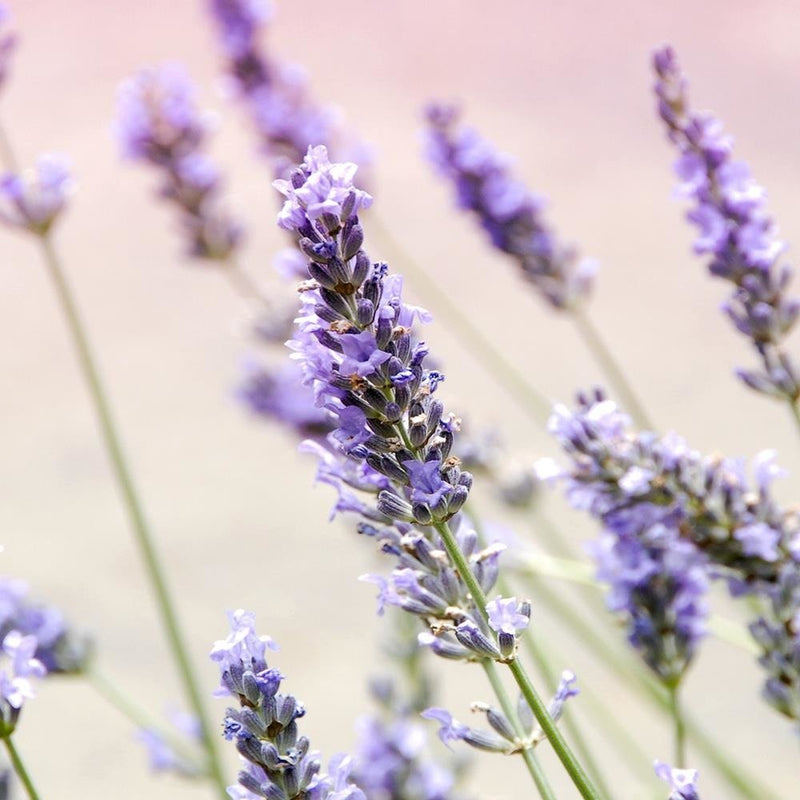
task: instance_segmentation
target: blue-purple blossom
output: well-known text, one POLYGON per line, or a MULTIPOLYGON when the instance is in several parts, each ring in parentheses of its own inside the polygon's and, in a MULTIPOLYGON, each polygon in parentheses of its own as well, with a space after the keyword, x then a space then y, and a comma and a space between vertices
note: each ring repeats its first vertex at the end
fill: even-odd
POLYGON ((656 760, 654 764, 654 771, 659 778, 669 784, 671 792, 667 800, 701 800, 697 789, 698 771, 694 769, 685 769, 673 768, 663 762, 656 760))
POLYGON ((549 427, 571 458, 571 466, 560 470, 551 462, 543 466, 550 479, 564 481, 569 503, 592 514, 603 523, 604 533, 591 548, 598 564, 598 577, 610 584, 609 608, 627 616, 629 639, 651 667, 667 682, 676 682, 691 659, 705 628, 706 606, 704 598, 709 577, 725 577, 734 596, 747 593, 764 600, 762 613, 749 627, 762 652, 758 659, 769 675, 763 691, 769 703, 790 719, 800 719, 800 628, 795 624, 800 606, 800 517, 796 510, 783 510, 772 497, 771 483, 784 472, 775 465, 775 453, 767 450, 754 460, 755 488, 750 484, 743 460, 701 456, 674 433, 660 437, 648 432, 635 433, 627 416, 600 393, 579 397, 577 411, 556 405, 549 427))
POLYGON ((154 728, 143 728, 137 731, 136 738, 145 747, 150 767, 154 772, 174 772, 185 777, 197 777, 200 773, 197 764, 184 753, 202 741, 200 722, 195 715, 170 709, 168 717, 174 732, 170 731, 169 736, 154 728))
POLYGON ((497 598, 487 603, 487 611, 489 618, 489 623, 493 630, 514 635, 527 629, 530 622, 530 608, 528 604, 518 601, 516 597, 510 598, 497 598))
POLYGON ((115 129, 125 157, 150 164, 158 170, 161 176, 159 195, 177 206, 181 213, 181 224, 187 239, 189 256, 223 263, 229 259, 240 241, 242 232, 240 225, 229 217, 220 205, 221 178, 217 167, 203 151, 208 131, 208 121, 200 113, 196 104, 196 90, 186 70, 180 64, 168 63, 159 67, 142 70, 121 84, 118 91, 118 105, 115 129))
POLYGON ((746 164, 732 159, 732 139, 724 132, 721 123, 710 114, 696 112, 689 105, 686 79, 680 69, 674 50, 667 46, 655 52, 653 60, 657 79, 655 88, 660 116, 665 123, 669 137, 680 153, 675 169, 680 181, 680 193, 691 199, 693 206, 686 216, 699 230, 693 247, 698 254, 708 256, 710 273, 734 284, 734 292, 723 307, 737 329, 751 341, 762 362, 762 370, 737 370, 739 377, 754 390, 784 398, 794 405, 800 396, 800 377, 784 345, 784 340, 795 324, 800 310, 800 300, 789 296, 787 290, 792 274, 791 266, 779 260, 787 246, 777 236, 776 226, 766 210, 765 191, 755 182, 746 164))
POLYGON ((421 725, 404 716, 397 716, 388 721, 383 721, 373 715, 359 719, 357 726, 358 739, 354 756, 354 779, 370 800, 450 800, 453 796, 455 778, 452 770, 426 756, 427 735, 421 725))
POLYGON ((292 695, 279 692, 283 677, 276 669, 268 667, 265 657, 267 647, 276 648, 271 638, 256 634, 254 614, 240 610, 229 614, 232 631, 226 639, 217 641, 211 651, 211 658, 220 665, 221 682, 226 694, 232 695, 240 707, 227 709, 223 728, 225 738, 234 742, 244 765, 238 776, 239 787, 229 787, 229 794, 234 798, 260 797, 275 800, 367 800, 363 792, 350 781, 351 760, 342 754, 331 759, 328 774, 320 774, 321 760, 318 753, 311 751, 309 740, 298 732, 297 720, 305 715, 305 706, 292 695))
POLYGON ((0 733, 6 737, 14 730, 22 707, 25 701, 36 696, 31 678, 43 678, 46 674, 46 668, 35 656, 37 645, 36 637, 32 635, 24 635, 16 630, 11 630, 2 639, 2 653, 5 657, 5 662, 0 670, 0 733))
POLYGON ((370 159, 368 149, 342 128, 339 112, 330 107, 317 105, 311 97, 306 76, 298 66, 281 62, 267 55, 262 44, 264 31, 271 18, 271 5, 263 0, 209 0, 209 7, 226 61, 230 89, 247 107, 265 153, 272 161, 275 177, 282 177, 305 156, 307 149, 313 145, 326 145, 340 158, 354 160, 364 166, 370 159))
POLYGON ((515 259, 525 279, 532 283, 555 309, 565 309, 576 305, 588 294, 596 267, 595 261, 579 259, 575 249, 560 242, 543 219, 544 199, 533 194, 512 174, 510 159, 499 152, 474 129, 459 124, 459 111, 451 106, 431 105, 427 113, 426 152, 435 169, 454 184, 459 207, 475 214, 494 246, 515 259))
POLYGON ((67 201, 74 188, 74 181, 70 173, 68 158, 59 154, 45 154, 38 158, 34 168, 18 174, 8 173, 0 179, 0 221, 12 227, 27 230, 37 235, 43 236, 47 234, 58 217, 66 206, 67 201))

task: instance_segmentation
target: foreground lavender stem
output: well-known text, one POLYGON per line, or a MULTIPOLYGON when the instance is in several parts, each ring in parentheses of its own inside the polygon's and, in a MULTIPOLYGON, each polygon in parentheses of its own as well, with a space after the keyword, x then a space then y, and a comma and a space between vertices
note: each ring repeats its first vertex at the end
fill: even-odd
POLYGON ((584 307, 597 265, 592 259, 580 259, 575 248, 560 241, 543 217, 544 199, 535 195, 510 173, 510 158, 501 154, 475 130, 461 125, 458 110, 453 106, 431 105, 428 110, 427 155, 434 168, 454 184, 459 207, 472 212, 487 233, 493 246, 509 256, 516 262, 524 279, 540 293, 552 308, 570 314, 578 332, 599 365, 641 424, 650 427, 645 411, 619 365, 586 314, 584 307))
POLYGON ((15 773, 22 784, 29 799, 30 800, 39 800, 39 795, 36 789, 22 759, 13 742, 10 734, 2 738, 3 743, 10 760, 15 773))
POLYGON ((734 292, 723 308, 737 329, 752 342, 762 362, 762 371, 738 369, 737 374, 746 384, 757 391, 785 399, 799 423, 797 404, 800 395, 800 378, 796 366, 784 347, 784 341, 796 323, 800 309, 800 299, 788 296, 788 285, 792 277, 792 267, 778 260, 787 246, 777 238, 775 224, 766 211, 764 190, 753 179, 746 164, 733 160, 731 138, 724 133, 721 123, 711 115, 694 112, 689 105, 686 82, 672 47, 664 47, 653 55, 659 113, 666 126, 669 137, 681 154, 674 167, 681 183, 681 192, 692 199, 696 205, 686 216, 700 231, 694 245, 695 253, 710 255, 709 272, 734 284, 734 292))
POLYGON ((580 793, 588 799, 599 796, 554 723, 515 656, 517 633, 526 627, 530 606, 513 598, 487 601, 486 592, 496 580, 498 551, 476 552, 475 532, 462 531, 460 543, 448 524, 465 504, 473 478, 449 454, 458 425, 433 395, 444 376, 423 366, 428 348, 411 340, 411 326, 423 313, 402 303, 400 277, 389 274, 386 264, 372 264, 364 250, 358 211, 372 202, 370 196, 354 188, 355 164, 330 164, 324 147, 310 149, 302 166, 275 186, 288 198, 278 218, 282 227, 296 232, 302 252, 309 258, 309 280, 303 287, 303 310, 296 339, 292 343, 321 404, 330 409, 340 420, 330 439, 338 454, 320 449, 327 480, 341 489, 338 508, 356 511, 364 517, 363 532, 385 541, 384 551, 398 555, 401 564, 389 580, 377 576, 383 602, 396 604, 428 621, 434 634, 427 640, 436 653, 458 659, 495 660, 508 665, 527 702, 580 793), (347 492, 342 484, 353 481, 377 494, 377 506, 372 508, 347 492))

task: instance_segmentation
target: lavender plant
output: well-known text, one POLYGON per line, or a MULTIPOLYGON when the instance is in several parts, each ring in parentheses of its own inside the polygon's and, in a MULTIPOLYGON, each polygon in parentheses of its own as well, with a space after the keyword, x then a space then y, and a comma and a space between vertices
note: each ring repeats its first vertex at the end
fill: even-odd
POLYGON ((660 116, 666 126, 669 138, 681 154, 675 164, 681 193, 694 203, 686 218, 699 230, 694 245, 695 253, 710 257, 708 268, 711 274, 733 283, 734 291, 722 308, 738 331, 750 340, 761 360, 761 370, 739 369, 736 373, 742 381, 755 390, 785 400, 799 422, 797 403, 800 396, 800 379, 784 342, 797 320, 800 302, 789 295, 788 288, 793 273, 789 265, 780 261, 787 246, 777 237, 776 226, 766 210, 764 189, 755 182, 746 163, 733 159, 731 139, 713 115, 694 111, 689 104, 687 80, 681 71, 674 50, 667 46, 655 52, 653 63, 657 79, 655 88, 660 116))

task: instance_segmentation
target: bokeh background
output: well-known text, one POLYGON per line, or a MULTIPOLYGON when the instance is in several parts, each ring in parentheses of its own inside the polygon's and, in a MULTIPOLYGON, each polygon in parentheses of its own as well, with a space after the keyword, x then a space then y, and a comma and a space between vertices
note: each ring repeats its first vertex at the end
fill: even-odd
MULTIPOLYGON (((706 277, 672 193, 671 151, 655 118, 648 55, 660 42, 673 42, 690 77, 695 104, 718 111, 770 196, 770 204, 788 240, 800 238, 800 6, 782 2, 506 2, 498 5, 450 0, 393 3, 294 0, 280 4, 266 44, 274 54, 306 65, 317 98, 340 105, 352 125, 376 148, 376 212, 413 257, 544 393, 560 401, 601 379, 573 330, 519 283, 510 265, 490 251, 472 222, 453 213, 451 196, 420 157, 420 110, 429 98, 460 99, 471 122, 516 158, 520 176, 551 198, 550 221, 602 265, 590 309, 662 430, 677 429, 702 451, 751 456, 764 447, 778 447, 781 463, 799 474, 800 442, 784 408, 745 390, 731 377, 733 367, 752 363, 751 353, 717 310, 728 289, 706 277)), ((365 677, 381 670, 373 589, 355 579, 377 565, 372 549, 344 524, 327 524, 330 492, 311 488, 314 464, 296 453, 292 436, 248 417, 232 398, 240 363, 248 348, 247 309, 218 273, 184 260, 173 214, 153 198, 154 175, 121 162, 110 130, 117 84, 137 68, 169 59, 184 61, 203 88, 203 103, 220 114, 213 150, 227 174, 227 201, 248 226, 243 266, 265 286, 275 285, 270 258, 283 241, 274 226, 275 204, 268 165, 258 159, 247 117, 220 93, 221 62, 204 0, 21 2, 11 4, 21 41, 0 105, 0 118, 23 164, 45 150, 69 153, 80 185, 56 238, 107 380, 130 459, 171 580, 208 695, 218 678, 205 654, 227 628, 225 609, 248 607, 283 649, 274 660, 310 709, 303 728, 327 755, 353 744, 353 719, 368 708, 365 677)), ((0 358, 2 427, 0 534, 3 572, 28 579, 35 595, 61 606, 75 624, 96 636, 98 668, 154 713, 179 700, 179 689, 62 320, 34 240, 0 230, 0 358)), ((168 776, 152 778, 130 724, 80 679, 47 682, 25 712, 18 740, 44 798, 185 798, 211 796, 208 790, 168 776)), ((797 742, 788 726, 756 698, 761 678, 750 654, 711 640, 688 679, 687 704, 740 762, 751 766, 781 799, 798 796, 797 742)), ((426 336, 445 365, 447 405, 468 418, 476 431, 496 427, 520 461, 556 452, 543 427, 524 415, 412 280, 408 292, 438 317, 426 336)), ((668 725, 600 667, 560 623, 538 608, 534 593, 534 628, 544 646, 556 645, 585 688, 606 698, 653 757, 671 758, 668 725)), ((473 777, 478 796, 508 800, 530 794, 521 763, 483 755, 473 777)), ((665 797, 665 787, 641 783, 607 745, 601 725, 588 723, 621 798, 665 797)), ((489 691, 470 670, 446 662, 434 665, 457 716, 489 691)), ((564 536, 577 544, 593 531, 554 497, 546 501, 564 536)), ((704 797, 727 796, 700 758, 704 797)), ((563 798, 574 797, 552 756, 542 756, 563 798)), ((517 531, 537 545, 536 526, 516 519, 517 531)), ((796 480, 777 487, 786 503, 797 499, 796 480)), ((208 699, 220 720, 225 703, 208 699)), ((226 752, 232 783, 237 759, 226 752)), ((540 591, 564 590, 552 580, 540 591)))

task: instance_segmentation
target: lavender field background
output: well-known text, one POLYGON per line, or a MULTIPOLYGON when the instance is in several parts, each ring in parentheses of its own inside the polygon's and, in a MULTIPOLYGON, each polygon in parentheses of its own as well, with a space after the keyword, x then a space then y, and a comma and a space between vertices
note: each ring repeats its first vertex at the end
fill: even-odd
MULTIPOLYGON (((789 505, 799 499, 800 441, 785 409, 742 388, 730 374, 753 357, 717 309, 726 292, 690 253, 691 234, 672 195, 671 153, 655 115, 648 55, 660 42, 673 42, 681 57, 697 106, 714 108, 736 139, 736 151, 770 193, 770 205, 788 242, 800 240, 800 8, 788 3, 508 2, 490 13, 485 3, 295 2, 281 3, 268 42, 277 54, 306 65, 316 96, 345 108, 348 121, 376 148, 375 212, 405 248, 546 395, 561 402, 601 379, 571 327, 520 285, 510 265, 489 250, 472 222, 452 212, 452 198, 420 156, 420 109, 429 98, 460 99, 468 120, 517 159, 520 176, 551 199, 551 223, 601 263, 590 311, 633 379, 660 429, 678 429, 698 450, 748 456, 772 446, 793 476, 775 488, 789 505)), ((266 286, 275 285, 270 257, 282 245, 269 166, 258 160, 246 116, 220 94, 220 60, 203 1, 161 3, 28 0, 11 5, 21 40, 0 106, 0 119, 24 164, 43 151, 63 151, 71 156, 80 187, 55 236, 96 346, 127 446, 209 696, 217 677, 206 651, 227 632, 225 609, 247 607, 283 648, 273 660, 309 709, 303 728, 327 755, 353 744, 353 719, 368 708, 365 678, 380 669, 373 588, 355 579, 378 564, 370 544, 327 518, 332 497, 323 486, 312 491, 313 462, 297 454, 293 437, 246 416, 232 396, 247 345, 247 309, 218 273, 183 259, 173 216, 153 199, 153 175, 121 161, 110 130, 117 84, 139 67, 171 59, 183 61, 204 87, 204 104, 220 112, 214 152, 228 174, 228 205, 246 221, 248 241, 242 266, 266 286)), ((55 603, 96 638, 98 668, 157 712, 177 699, 179 689, 55 299, 34 242, 0 229, 0 359, 3 456, 0 460, 2 572, 28 579, 35 595, 55 603)), ((42 683, 39 698, 28 706, 17 738, 44 797, 191 798, 211 791, 168 776, 152 778, 129 723, 77 678, 42 683)), ((688 678, 687 705, 783 799, 797 796, 796 739, 785 722, 757 699, 761 678, 750 654, 711 640, 688 678)), ((410 278, 408 290, 437 320, 425 334, 444 364, 446 403, 478 429, 496 426, 520 460, 556 454, 556 444, 516 406, 410 278)), ((670 758, 669 726, 608 675, 556 620, 539 611, 533 594, 534 629, 566 653, 583 689, 605 695, 657 758, 670 758)), ((520 798, 526 785, 521 764, 478 755, 475 780, 483 800, 520 798)), ((437 663, 449 707, 459 710, 488 693, 479 678, 453 664, 437 663)), ((591 537, 593 528, 552 494, 545 503, 572 542, 591 537)), ((598 748, 619 780, 619 798, 659 796, 633 779, 602 742, 598 748)), ((548 752, 543 758, 563 799, 574 793, 548 752)), ((722 797, 711 771, 698 759, 704 797, 722 797)), ((389 258, 389 252, 365 219, 370 252, 389 258)), ((221 721, 225 702, 209 699, 221 721)), ((562 591, 562 585, 548 580, 541 591, 562 591)), ((603 731, 592 725, 589 737, 603 742, 603 731)), ((237 759, 228 746, 231 783, 237 759)), ((527 523, 518 532, 537 542, 527 523)))

